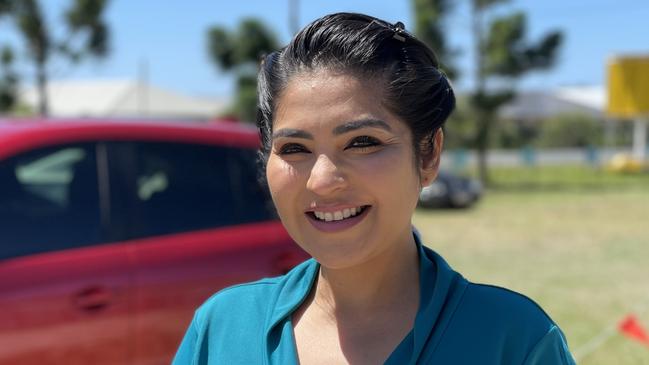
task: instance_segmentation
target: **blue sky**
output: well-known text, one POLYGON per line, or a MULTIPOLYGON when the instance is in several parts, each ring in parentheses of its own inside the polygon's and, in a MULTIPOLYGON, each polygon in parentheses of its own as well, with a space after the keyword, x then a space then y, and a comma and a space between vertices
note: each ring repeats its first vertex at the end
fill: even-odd
MULTIPOLYGON (((241 0, 237 1, 201 0, 112 0, 107 16, 112 32, 112 51, 110 57, 102 61, 85 63, 80 66, 70 66, 59 62, 52 67, 54 79, 73 79, 106 78, 132 79, 137 77, 142 64, 147 64, 149 81, 155 85, 192 95, 203 96, 227 95, 233 88, 232 77, 219 71, 209 60, 205 52, 206 32, 210 26, 220 25, 232 28, 244 17, 259 17, 274 30, 282 43, 289 41, 288 8, 289 0, 241 0)), ((528 76, 519 83, 521 88, 540 89, 568 85, 596 85, 605 83, 605 67, 607 58, 615 54, 638 53, 649 54, 649 2, 645 0, 543 0, 514 0, 498 9, 504 13, 513 10, 525 10, 528 15, 528 37, 534 41, 547 30, 560 29, 564 31, 565 40, 557 66, 553 70, 528 76)), ((412 15, 409 0, 376 1, 344 0, 300 0, 299 19, 302 26, 324 14, 340 11, 364 12, 394 22, 403 21, 408 29, 412 29, 412 15)), ((472 59, 468 0, 458 0, 456 11, 445 25, 450 43, 461 52, 456 61, 464 75, 454 83, 462 90, 472 86, 472 59)), ((40 0, 53 25, 58 23, 63 9, 71 0, 40 0)), ((5 21, 0 23, 0 44, 7 42, 18 44, 9 24, 5 21)), ((26 76, 25 81, 30 82, 32 78, 27 67, 23 66, 21 70, 26 76)))

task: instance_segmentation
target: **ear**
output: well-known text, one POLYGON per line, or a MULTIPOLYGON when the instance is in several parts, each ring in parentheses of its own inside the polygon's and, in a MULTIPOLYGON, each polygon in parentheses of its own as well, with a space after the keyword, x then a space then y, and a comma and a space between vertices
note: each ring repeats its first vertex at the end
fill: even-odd
POLYGON ((420 176, 421 178, 421 188, 430 185, 435 179, 438 173, 444 138, 442 128, 438 128, 433 138, 434 143, 433 148, 424 155, 421 156, 420 176))

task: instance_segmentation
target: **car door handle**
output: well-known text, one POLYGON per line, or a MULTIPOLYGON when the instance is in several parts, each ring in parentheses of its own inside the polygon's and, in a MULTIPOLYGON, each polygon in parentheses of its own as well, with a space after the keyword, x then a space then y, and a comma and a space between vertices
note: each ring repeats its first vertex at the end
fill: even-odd
POLYGON ((89 287, 82 290, 75 295, 74 299, 74 303, 76 307, 85 311, 92 312, 98 311, 103 309, 109 305, 112 299, 112 293, 108 290, 102 287, 89 287))

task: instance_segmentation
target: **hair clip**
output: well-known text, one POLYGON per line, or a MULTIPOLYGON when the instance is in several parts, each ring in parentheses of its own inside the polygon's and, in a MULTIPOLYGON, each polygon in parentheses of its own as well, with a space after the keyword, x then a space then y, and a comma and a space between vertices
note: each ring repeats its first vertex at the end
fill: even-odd
POLYGON ((405 27, 403 23, 399 21, 400 22, 395 23, 392 29, 394 32, 393 38, 402 42, 406 42, 405 33, 405 27))
POLYGON ((370 25, 376 25, 385 29, 390 29, 394 33, 393 38, 402 42, 406 41, 406 33, 404 24, 400 21, 391 26, 391 24, 377 19, 373 19, 370 23, 370 25))

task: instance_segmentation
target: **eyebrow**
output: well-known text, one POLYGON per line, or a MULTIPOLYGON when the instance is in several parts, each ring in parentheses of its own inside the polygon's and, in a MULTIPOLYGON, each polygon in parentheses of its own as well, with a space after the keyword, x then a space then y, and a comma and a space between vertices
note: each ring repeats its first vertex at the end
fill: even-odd
MULTIPOLYGON (((334 128, 332 133, 335 135, 339 135, 360 129, 369 127, 382 129, 388 131, 392 131, 391 127, 384 121, 376 119, 363 119, 354 121, 346 122, 334 128)), ((302 130, 296 129, 285 128, 275 131, 272 136, 272 140, 283 137, 292 138, 314 139, 312 134, 302 130)))
POLYGON ((279 130, 275 131, 272 136, 272 139, 275 139, 283 137, 294 138, 313 139, 313 135, 307 132, 297 129, 284 128, 279 130))
POLYGON ((352 131, 367 127, 383 129, 387 131, 392 131, 391 127, 385 122, 381 120, 375 119, 364 119, 360 120, 347 122, 334 128, 333 133, 334 135, 338 135, 346 133, 352 131))

